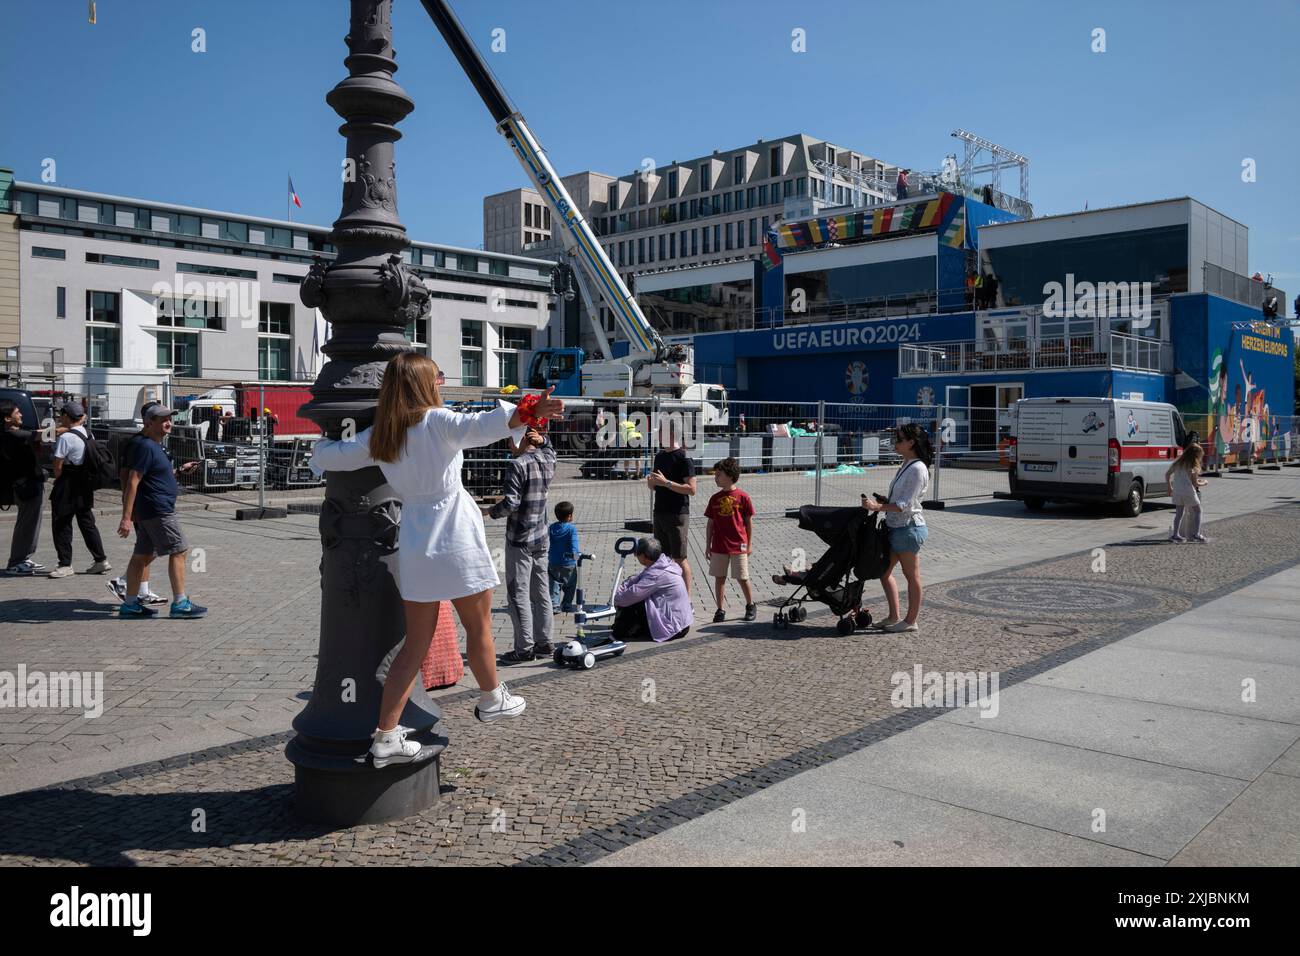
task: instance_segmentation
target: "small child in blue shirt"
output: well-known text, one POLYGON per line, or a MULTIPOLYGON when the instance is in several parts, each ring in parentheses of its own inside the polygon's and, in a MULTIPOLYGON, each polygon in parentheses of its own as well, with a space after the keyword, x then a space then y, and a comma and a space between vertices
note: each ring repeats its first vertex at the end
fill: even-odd
POLYGON ((580 551, 578 532, 572 521, 575 506, 566 500, 556 505, 554 512, 557 520, 549 526, 549 543, 548 572, 553 613, 571 613, 576 610, 574 604, 576 584, 577 561, 580 551))

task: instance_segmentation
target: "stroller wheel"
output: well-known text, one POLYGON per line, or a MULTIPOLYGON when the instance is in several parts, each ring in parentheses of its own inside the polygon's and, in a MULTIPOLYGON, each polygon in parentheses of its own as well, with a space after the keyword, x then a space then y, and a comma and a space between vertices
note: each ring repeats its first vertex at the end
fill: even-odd
POLYGON ((853 616, 856 627, 862 629, 870 627, 872 622, 872 616, 869 610, 863 609, 859 609, 853 616))
POLYGON ((773 625, 774 629, 779 630, 783 628, 784 624, 784 615, 778 611, 773 618, 773 625))
POLYGON ((852 634, 855 628, 853 617, 851 615, 837 621, 836 628, 838 635, 845 636, 852 634))
POLYGON ((807 619, 808 613, 806 608, 801 605, 798 609, 798 621, 801 622, 805 621, 807 619))

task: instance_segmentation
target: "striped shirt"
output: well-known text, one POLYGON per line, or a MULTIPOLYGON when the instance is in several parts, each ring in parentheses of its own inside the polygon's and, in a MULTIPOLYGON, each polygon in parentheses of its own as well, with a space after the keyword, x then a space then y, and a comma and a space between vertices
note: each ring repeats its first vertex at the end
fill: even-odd
POLYGON ((490 509, 489 515, 496 520, 507 515, 506 543, 520 547, 531 547, 548 544, 547 490, 555 474, 556 453, 548 438, 544 444, 514 458, 506 472, 502 499, 490 509))

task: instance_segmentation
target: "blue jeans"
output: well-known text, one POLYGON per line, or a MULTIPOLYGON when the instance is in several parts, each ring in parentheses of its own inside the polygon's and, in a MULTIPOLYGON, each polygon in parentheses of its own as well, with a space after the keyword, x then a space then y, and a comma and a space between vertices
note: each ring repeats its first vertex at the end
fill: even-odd
POLYGON ((566 613, 574 610, 575 591, 577 583, 576 566, 549 565, 548 570, 552 608, 559 608, 566 613))

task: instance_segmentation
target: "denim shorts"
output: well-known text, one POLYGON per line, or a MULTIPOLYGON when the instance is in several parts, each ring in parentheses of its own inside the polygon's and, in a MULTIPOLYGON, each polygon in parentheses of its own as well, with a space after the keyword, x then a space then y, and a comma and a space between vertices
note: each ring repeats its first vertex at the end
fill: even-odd
POLYGON ((902 527, 889 529, 890 551, 897 553, 919 553, 924 542, 928 535, 928 528, 924 525, 909 525, 902 527))

